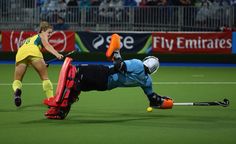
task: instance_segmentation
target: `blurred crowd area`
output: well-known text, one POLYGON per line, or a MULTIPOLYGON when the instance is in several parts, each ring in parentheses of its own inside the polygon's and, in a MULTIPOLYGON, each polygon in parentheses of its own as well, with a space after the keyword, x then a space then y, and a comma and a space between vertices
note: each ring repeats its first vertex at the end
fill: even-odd
POLYGON ((67 9, 69 8, 78 7, 92 7, 94 6, 99 7, 100 13, 105 13, 102 15, 108 15, 109 11, 110 10, 107 9, 117 7, 115 8, 126 7, 143 7, 164 6, 193 6, 202 7, 201 14, 202 12, 207 13, 210 11, 215 11, 221 7, 226 7, 232 5, 236 5, 236 0, 37 0, 37 6, 41 7, 41 13, 46 14, 50 14, 51 12, 55 12, 61 17, 65 18, 67 9))
POLYGON ((203 27, 214 29, 223 26, 231 27, 235 25, 236 15, 236 0, 23 0, 0 0, 0 14, 3 22, 9 20, 25 21, 29 20, 36 24, 40 21, 47 21, 54 24, 55 30, 67 30, 71 28, 71 25, 77 25, 79 26, 84 25, 94 27, 104 25, 104 27, 108 27, 107 23, 111 26, 115 27, 119 24, 125 26, 128 24, 132 27, 138 26, 140 28, 144 26, 147 28, 160 27, 184 27, 180 30, 187 30, 194 27, 203 27), (13 17, 18 14, 20 16, 13 17))
MULTIPOLYGON (((223 22, 219 25, 220 21, 228 21, 229 10, 223 10, 228 7, 236 4, 236 0, 37 0, 37 6, 41 7, 41 18, 46 21, 55 22, 63 23, 65 21, 71 22, 75 21, 80 18, 81 14, 81 10, 75 9, 78 7, 86 7, 84 8, 93 7, 92 10, 85 10, 89 13, 86 17, 86 21, 91 21, 91 19, 96 19, 96 21, 103 21, 105 22, 110 21, 114 22, 120 21, 124 21, 129 14, 128 8, 133 7, 146 8, 150 8, 144 12, 143 10, 136 10, 134 15, 135 15, 136 22, 144 22, 152 24, 158 21, 160 22, 160 19, 156 18, 155 17, 166 17, 161 20, 163 24, 167 24, 170 20, 170 16, 175 16, 179 13, 173 8, 171 11, 170 7, 180 6, 187 7, 198 7, 198 9, 189 9, 185 8, 183 12, 183 19, 194 19, 195 25, 200 25, 204 26, 206 23, 210 23, 210 25, 217 25, 217 27, 226 26, 229 25, 223 22), (165 8, 159 8, 157 10, 153 7, 167 7, 165 8), (154 17, 153 20, 144 17, 154 17)), ((189 26, 194 25, 188 20, 183 20, 182 24, 183 23, 189 26)), ((172 22, 178 20, 172 19, 172 22)), ((65 26, 65 28, 69 28, 69 26, 65 26)))
POLYGON ((236 2, 235 0, 37 0, 37 5, 40 6, 44 6, 46 9, 51 10, 61 10, 66 9, 67 6, 99 6, 103 5, 112 6, 157 6, 165 6, 169 5, 178 6, 202 6, 206 4, 208 5, 212 5, 227 6, 235 4, 236 2))

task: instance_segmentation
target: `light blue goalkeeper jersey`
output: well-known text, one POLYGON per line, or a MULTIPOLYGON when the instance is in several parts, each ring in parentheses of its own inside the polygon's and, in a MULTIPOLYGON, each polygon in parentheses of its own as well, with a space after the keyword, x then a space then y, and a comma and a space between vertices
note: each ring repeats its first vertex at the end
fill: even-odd
POLYGON ((141 87, 146 95, 149 95, 153 93, 152 86, 152 81, 151 77, 147 74, 145 74, 144 66, 141 60, 136 59, 133 59, 129 60, 125 60, 124 63, 126 64, 127 72, 121 73, 117 73, 109 76, 108 79, 108 88, 109 90, 117 87, 141 87))

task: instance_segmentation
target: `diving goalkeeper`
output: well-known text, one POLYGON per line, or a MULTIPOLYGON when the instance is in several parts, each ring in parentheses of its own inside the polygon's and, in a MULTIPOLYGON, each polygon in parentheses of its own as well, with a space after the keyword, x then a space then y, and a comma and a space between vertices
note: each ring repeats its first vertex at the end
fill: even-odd
POLYGON ((171 98, 167 97, 163 97, 154 92, 152 86, 152 80, 149 74, 154 74, 158 70, 159 66, 159 61, 157 57, 151 56, 146 57, 143 61, 137 59, 125 60, 123 62, 120 52, 120 39, 117 34, 113 34, 111 42, 106 54, 109 59, 112 59, 114 64, 112 66, 96 65, 79 65, 75 66, 71 65, 72 58, 66 58, 66 59, 62 67, 58 83, 57 91, 55 96, 49 99, 45 99, 44 104, 48 105, 50 108, 45 114, 46 117, 52 119, 64 119, 69 112, 71 104, 75 102, 79 95, 81 91, 85 91, 96 90, 101 91, 110 90, 119 87, 140 87, 142 88, 150 103, 150 107, 157 108, 167 108, 172 106, 173 102, 171 98))

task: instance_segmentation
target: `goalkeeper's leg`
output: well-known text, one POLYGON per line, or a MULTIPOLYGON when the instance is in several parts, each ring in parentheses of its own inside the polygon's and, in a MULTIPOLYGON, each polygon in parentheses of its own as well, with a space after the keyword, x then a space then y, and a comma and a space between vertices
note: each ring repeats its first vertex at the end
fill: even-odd
POLYGON ((114 54, 114 52, 118 51, 119 53, 120 47, 120 36, 117 34, 113 34, 111 37, 111 41, 108 48, 106 52, 106 56, 108 59, 112 59, 114 54))
POLYGON ((55 96, 49 99, 45 99, 44 102, 44 104, 50 107, 48 111, 45 114, 46 117, 50 119, 63 119, 66 117, 70 110, 71 105, 77 100, 78 100, 78 95, 80 94, 80 90, 79 89, 76 85, 75 80, 77 70, 75 66, 71 65, 72 58, 66 58, 61 69, 60 73, 57 87, 55 96))
MULTIPOLYGON (((71 89, 70 92, 71 93, 66 93, 65 91, 65 93, 70 95, 68 97, 66 94, 62 101, 65 101, 61 104, 63 105, 59 105, 54 107, 55 106, 50 107, 48 111, 45 114, 45 116, 49 119, 65 119, 68 114, 70 111, 71 105, 75 102, 79 100, 78 94, 79 96, 80 92, 79 91, 71 89), (66 104, 65 102, 66 100, 66 104)), ((48 105, 50 103, 55 103, 55 99, 49 99, 48 105)))
POLYGON ((114 67, 111 72, 112 74, 115 73, 123 71, 126 71, 126 67, 124 63, 123 62, 120 52, 120 36, 117 34, 113 34, 111 38, 111 41, 109 46, 106 52, 106 56, 108 59, 113 61, 114 67))

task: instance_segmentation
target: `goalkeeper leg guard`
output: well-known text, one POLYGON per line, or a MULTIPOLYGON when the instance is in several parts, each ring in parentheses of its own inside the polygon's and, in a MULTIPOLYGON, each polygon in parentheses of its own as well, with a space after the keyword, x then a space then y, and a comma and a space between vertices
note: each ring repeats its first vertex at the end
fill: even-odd
POLYGON ((42 84, 43 88, 44 91, 47 97, 48 98, 53 97, 53 86, 50 80, 43 80, 42 84))
POLYGON ((70 102, 67 101, 73 99, 68 97, 70 96, 76 96, 73 94, 69 94, 73 91, 74 92, 78 92, 77 95, 80 93, 76 90, 75 89, 74 85, 75 83, 76 67, 71 65, 72 58, 66 58, 61 69, 58 81, 58 83, 55 95, 54 97, 49 99, 48 101, 46 100, 44 101, 44 105, 45 104, 52 107, 67 107, 70 102))
POLYGON ((63 119, 66 117, 70 110, 71 105, 78 99, 78 95, 80 94, 80 91, 76 89, 75 82, 76 71, 77 71, 75 66, 71 65, 72 58, 66 58, 61 69, 58 81, 58 83, 55 96, 49 99, 44 100, 44 104, 49 106, 50 108, 45 114, 46 117, 50 119, 63 119))
POLYGON ((12 83, 12 87, 14 91, 14 102, 17 107, 19 107, 20 106, 22 102, 21 100, 21 96, 22 90, 21 92, 22 85, 21 81, 17 80, 14 80, 13 85, 12 83))

